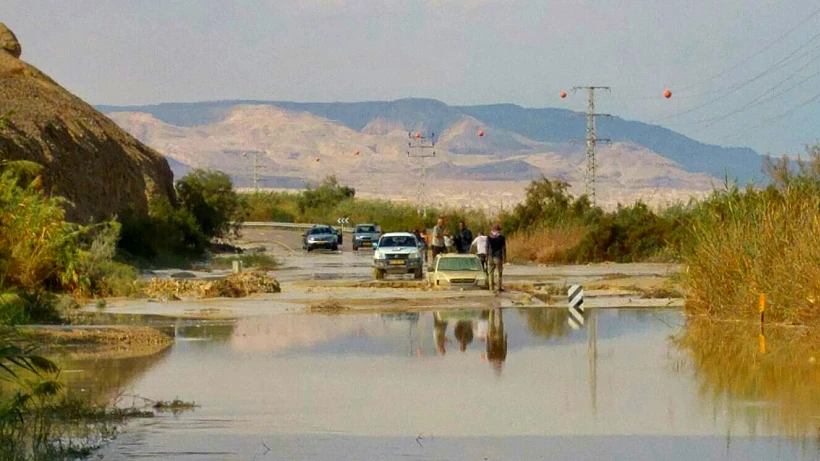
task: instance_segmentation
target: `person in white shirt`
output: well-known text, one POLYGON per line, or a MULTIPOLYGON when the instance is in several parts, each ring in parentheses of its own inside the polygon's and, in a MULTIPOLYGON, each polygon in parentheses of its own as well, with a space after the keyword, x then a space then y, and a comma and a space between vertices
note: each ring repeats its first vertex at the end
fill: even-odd
POLYGON ((487 251, 488 247, 487 238, 483 233, 479 232, 477 237, 473 241, 470 245, 476 247, 476 253, 481 261, 482 267, 486 274, 487 268, 487 251))

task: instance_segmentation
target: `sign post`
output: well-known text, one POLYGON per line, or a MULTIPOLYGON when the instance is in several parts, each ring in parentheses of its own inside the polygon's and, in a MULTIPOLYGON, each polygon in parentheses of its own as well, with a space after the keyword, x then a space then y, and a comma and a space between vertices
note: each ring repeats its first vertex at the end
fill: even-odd
POLYGON ((584 309, 583 305, 584 301, 584 293, 582 285, 573 285, 569 287, 568 294, 568 304, 569 312, 568 323, 572 329, 580 329, 584 324, 584 309))
POLYGON ((341 231, 343 235, 344 232, 345 224, 349 223, 349 218, 345 217, 341 217, 337 219, 337 223, 341 226, 341 231))

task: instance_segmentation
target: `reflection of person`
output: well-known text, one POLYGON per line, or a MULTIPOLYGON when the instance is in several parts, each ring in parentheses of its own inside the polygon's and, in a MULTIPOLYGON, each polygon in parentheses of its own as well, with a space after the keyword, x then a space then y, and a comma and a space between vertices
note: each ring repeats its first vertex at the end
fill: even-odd
POLYGON ((495 225, 492 229, 491 233, 488 239, 488 263, 489 281, 490 289, 499 292, 503 291, 502 285, 503 267, 506 260, 506 243, 505 238, 501 233, 501 229, 499 225, 495 225), (498 273, 497 280, 495 276, 496 269, 498 273))
POLYGON ((508 336, 504 330, 502 309, 493 309, 490 313, 488 321, 487 346, 487 358, 495 370, 500 373, 507 355, 507 342, 508 336))
POLYGON ((473 333, 473 322, 469 320, 461 320, 456 323, 454 334, 457 341, 459 341, 460 347, 460 351, 464 352, 469 344, 473 341, 474 334, 473 333))
POLYGON ((434 316, 434 339, 437 350, 440 355, 444 355, 446 352, 446 341, 447 343, 446 333, 448 322, 444 320, 436 313, 434 316))

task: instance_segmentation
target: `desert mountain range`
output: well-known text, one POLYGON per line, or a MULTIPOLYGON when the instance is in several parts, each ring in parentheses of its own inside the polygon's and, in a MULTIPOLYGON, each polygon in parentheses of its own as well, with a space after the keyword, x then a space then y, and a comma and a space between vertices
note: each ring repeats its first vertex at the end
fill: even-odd
MULTIPOLYGON (((191 168, 204 167, 227 171, 241 187, 251 187, 254 157, 261 167, 262 188, 303 188, 333 174, 343 183, 355 187, 359 195, 414 201, 418 198, 420 159, 408 157, 408 132, 419 132, 435 141, 435 157, 426 158, 426 186, 423 200, 432 204, 494 208, 522 199, 527 183, 542 175, 570 182, 574 194, 584 193, 585 143, 570 140, 584 138, 584 115, 561 109, 527 109, 512 105, 454 107, 435 100, 407 99, 390 102, 309 104, 305 103, 240 101, 174 104, 138 107, 99 106, 116 124, 166 156, 177 178, 191 168)), ((599 122, 599 135, 613 140, 611 144, 598 146, 598 203, 607 207, 640 199, 655 204, 671 203, 707 192, 727 174, 743 182, 758 178, 762 158, 750 149, 706 145, 661 127, 615 118, 599 122)))

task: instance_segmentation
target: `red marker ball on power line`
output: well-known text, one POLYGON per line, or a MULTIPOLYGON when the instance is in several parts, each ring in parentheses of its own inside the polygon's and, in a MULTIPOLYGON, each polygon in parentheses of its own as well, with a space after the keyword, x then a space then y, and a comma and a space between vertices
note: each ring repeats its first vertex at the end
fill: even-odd
POLYGON ((664 97, 668 99, 671 98, 672 94, 672 92, 668 89, 666 89, 663 94, 664 97))
POLYGON ((561 91, 559 94, 559 97, 563 99, 564 98, 568 95, 567 94, 565 91, 561 91))
POLYGON ((358 156, 360 155, 360 151, 356 151, 354 155, 358 156))
POLYGON ((316 159, 315 157, 315 162, 319 162, 320 160, 321 159, 317 157, 316 159))
POLYGON ((484 132, 483 130, 479 130, 478 129, 477 134, 479 137, 483 137, 484 136, 484 132))
POLYGON ((415 135, 416 138, 420 138, 421 137, 421 133, 420 132, 416 132, 415 135))

